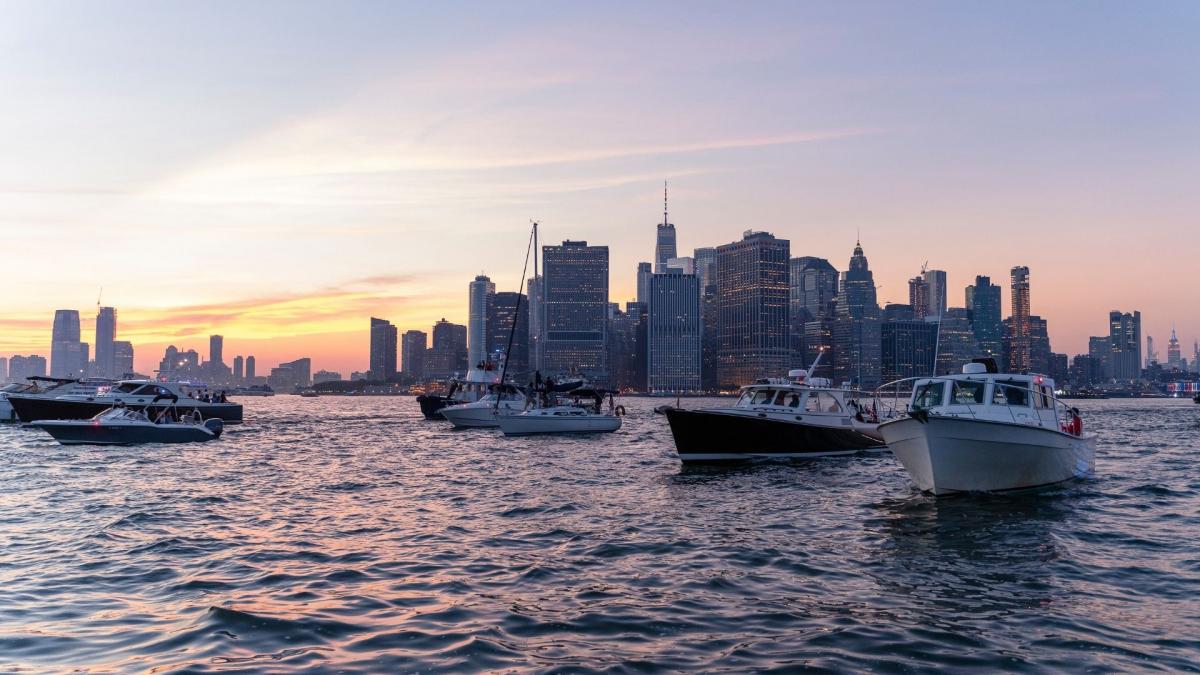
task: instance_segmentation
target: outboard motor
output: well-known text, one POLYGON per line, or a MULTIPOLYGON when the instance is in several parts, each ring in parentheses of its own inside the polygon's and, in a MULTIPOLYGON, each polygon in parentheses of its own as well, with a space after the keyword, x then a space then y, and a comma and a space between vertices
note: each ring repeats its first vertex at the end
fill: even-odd
POLYGON ((214 437, 219 437, 223 430, 223 420, 216 418, 211 418, 204 421, 203 425, 214 434, 214 437))

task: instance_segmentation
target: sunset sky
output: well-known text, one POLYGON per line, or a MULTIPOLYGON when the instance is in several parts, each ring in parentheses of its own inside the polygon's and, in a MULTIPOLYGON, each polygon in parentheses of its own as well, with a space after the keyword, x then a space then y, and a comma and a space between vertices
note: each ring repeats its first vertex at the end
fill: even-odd
POLYGON ((859 230, 882 301, 906 302, 906 282, 924 264, 948 271, 952 306, 962 306, 963 288, 981 273, 1006 286, 1012 265, 1031 267, 1033 311, 1048 319, 1054 351, 1086 352, 1088 335, 1105 333, 1108 309, 1139 310, 1163 357, 1172 324, 1187 347, 1200 335, 1200 39, 1200 2, 983 3, 631 3, 173 2, 65 3, 40 1, 0 3, 0 222, 5 290, 0 295, 0 355, 48 353, 53 310, 79 308, 90 343, 98 291, 119 313, 119 338, 134 341, 140 371, 151 372, 168 343, 206 353, 209 332, 226 335, 225 355, 256 354, 261 372, 280 361, 311 355, 315 369, 366 370, 369 316, 424 330, 441 317, 465 324, 468 282, 482 270, 504 291, 518 286, 530 219, 539 219, 546 244, 569 238, 610 245, 612 301, 632 298, 637 261, 651 259, 665 178, 682 253, 735 240, 749 227, 791 239, 792 254, 824 256, 844 270, 859 230))

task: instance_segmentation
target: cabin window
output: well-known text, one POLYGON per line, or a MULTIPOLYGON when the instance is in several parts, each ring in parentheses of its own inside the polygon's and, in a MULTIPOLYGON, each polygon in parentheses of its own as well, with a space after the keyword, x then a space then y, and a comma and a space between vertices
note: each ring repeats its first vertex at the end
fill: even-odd
POLYGON ((841 405, 835 397, 827 392, 809 392, 805 408, 805 412, 816 413, 838 413, 842 410, 841 405))
POLYGON ((785 392, 786 396, 781 399, 781 405, 785 405, 790 408, 798 408, 802 397, 801 393, 797 392, 791 392, 789 393, 785 392))
POLYGON ((1038 387, 1038 392, 1034 397, 1035 407, 1040 408, 1053 408, 1053 398, 1049 387, 1043 386, 1038 387))
POLYGON ((752 401, 754 396, 754 392, 750 391, 746 391, 742 393, 742 394, 736 405, 739 406, 743 406, 750 405, 752 401))
POLYGON ((140 387, 141 385, 134 383, 124 383, 117 387, 115 391, 122 393, 131 393, 140 387))
POLYGON ((995 405, 1003 405, 1017 407, 1028 407, 1030 403, 1029 396, 1030 392, 1026 382, 1011 381, 997 381, 994 386, 992 402, 995 405))
POLYGON ((985 383, 976 381, 955 381, 953 384, 952 397, 952 403, 961 405, 983 404, 985 400, 985 383))
POLYGON ((765 390, 760 390, 756 392, 752 401, 752 405, 769 405, 774 399, 776 392, 775 390, 767 389, 765 390))
POLYGON ((156 395, 160 393, 160 388, 155 385, 146 385, 136 392, 137 395, 141 395, 145 396, 156 395))
POLYGON ((918 410, 932 408, 942 405, 944 393, 944 384, 941 382, 930 382, 918 386, 914 394, 912 407, 918 410))

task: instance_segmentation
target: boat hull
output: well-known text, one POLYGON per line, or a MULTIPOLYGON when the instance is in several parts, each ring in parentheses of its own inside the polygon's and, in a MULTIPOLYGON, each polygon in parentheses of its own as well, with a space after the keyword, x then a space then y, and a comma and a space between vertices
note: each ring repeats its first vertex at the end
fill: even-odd
MULTIPOLYGON (((45 420, 88 420, 100 413, 111 408, 114 403, 100 400, 88 401, 16 396, 11 396, 9 400, 20 420, 26 422, 45 420)), ((181 403, 176 406, 182 411, 198 410, 205 419, 215 418, 220 419, 226 424, 240 424, 243 418, 243 405, 235 403, 199 403, 193 404, 181 403)), ((127 403, 126 407, 133 410, 142 411, 148 409, 161 410, 165 405, 127 403)))
POLYGON ((0 398, 0 422, 15 422, 19 421, 14 409, 7 399, 7 397, 0 398))
POLYGON ((742 461, 767 458, 787 459, 847 455, 865 451, 886 449, 882 441, 853 426, 829 426, 711 410, 666 409, 666 414, 674 439, 678 456, 684 462, 742 461))
POLYGON ((59 442, 64 445, 128 445, 158 443, 180 443, 201 442, 214 440, 221 435, 222 427, 220 423, 211 423, 207 429, 196 425, 112 425, 94 424, 90 421, 61 420, 32 422, 28 426, 45 430, 59 442))
POLYGON ((498 409, 493 405, 460 404, 446 407, 440 411, 442 416, 456 428, 496 428, 500 426, 499 417, 515 415, 523 411, 524 405, 519 405, 515 407, 502 405, 498 409))
POLYGON ((427 420, 440 420, 445 419, 442 413, 443 409, 456 401, 452 399, 441 395, 425 394, 416 397, 421 409, 422 413, 427 420))
POLYGON ((605 433, 614 432, 620 429, 622 423, 620 417, 607 415, 595 416, 573 416, 525 415, 518 414, 496 417, 497 421, 504 434, 510 436, 540 434, 585 433, 605 433))
POLYGON ((938 496, 963 492, 1006 492, 1047 488, 1072 480, 1089 476, 1094 472, 1095 436, 1079 437, 1042 427, 966 418, 930 416, 922 419, 912 417, 884 423, 880 430, 892 451, 921 490, 938 496))

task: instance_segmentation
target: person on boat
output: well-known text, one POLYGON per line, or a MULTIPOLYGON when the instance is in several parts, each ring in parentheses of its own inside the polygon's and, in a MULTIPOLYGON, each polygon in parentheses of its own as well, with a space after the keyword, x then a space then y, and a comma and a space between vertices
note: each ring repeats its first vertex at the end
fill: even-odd
POLYGON ((1072 407, 1070 411, 1070 418, 1066 425, 1067 427, 1066 432, 1076 436, 1082 436, 1083 425, 1081 416, 1080 416, 1078 408, 1072 407))

